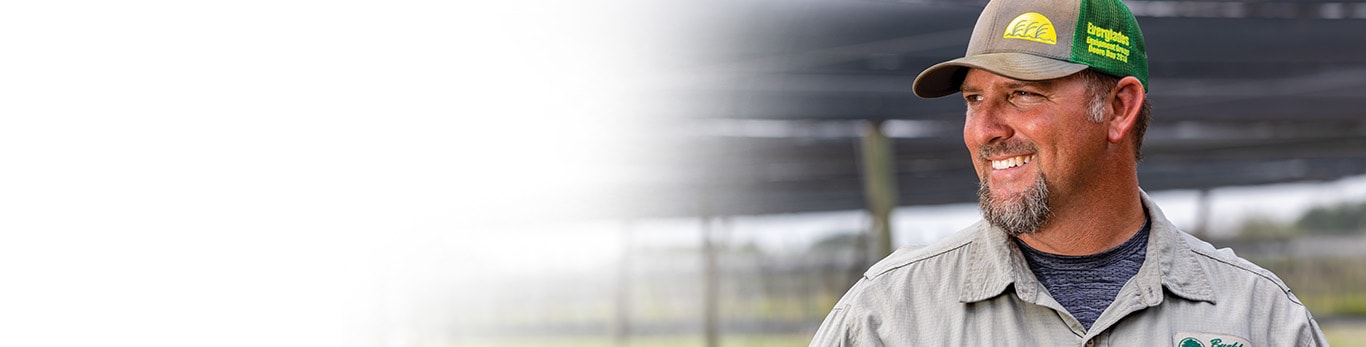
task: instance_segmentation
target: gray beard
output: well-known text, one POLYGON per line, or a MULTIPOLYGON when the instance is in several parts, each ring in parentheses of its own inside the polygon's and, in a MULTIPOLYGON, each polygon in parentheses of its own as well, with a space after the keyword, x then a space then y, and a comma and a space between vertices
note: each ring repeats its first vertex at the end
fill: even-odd
POLYGON ((1035 183, 1023 192, 1020 196, 1012 197, 997 197, 992 194, 986 177, 981 178, 979 186, 979 205, 985 219, 992 225, 1002 229, 1012 236, 1018 236, 1037 232, 1047 220, 1051 213, 1048 204, 1048 191, 1043 176, 1039 175, 1035 183))

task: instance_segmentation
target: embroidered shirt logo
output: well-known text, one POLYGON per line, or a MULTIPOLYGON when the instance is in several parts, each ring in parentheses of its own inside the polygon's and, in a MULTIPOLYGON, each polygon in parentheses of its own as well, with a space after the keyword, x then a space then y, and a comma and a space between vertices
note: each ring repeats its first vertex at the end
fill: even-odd
POLYGON ((1179 333, 1174 337, 1177 341, 1176 346, 1179 347, 1248 347, 1248 341, 1237 337, 1195 333, 1179 333))
POLYGON ((1029 12, 1020 15, 1013 19, 1006 28, 1003 38, 1012 39, 1019 39, 1043 43, 1052 45, 1056 44, 1056 34, 1053 25, 1050 20, 1041 14, 1034 12, 1029 12))
POLYGON ((1179 342, 1178 347, 1209 347, 1195 338, 1188 337, 1183 339, 1179 342))

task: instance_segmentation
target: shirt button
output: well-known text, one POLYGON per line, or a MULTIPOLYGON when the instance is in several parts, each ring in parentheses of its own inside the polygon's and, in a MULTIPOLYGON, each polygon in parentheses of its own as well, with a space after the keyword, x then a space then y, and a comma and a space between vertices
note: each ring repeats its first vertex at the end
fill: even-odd
POLYGON ((1095 344, 1094 340, 1088 340, 1085 344, 1086 347, 1093 347, 1095 344))

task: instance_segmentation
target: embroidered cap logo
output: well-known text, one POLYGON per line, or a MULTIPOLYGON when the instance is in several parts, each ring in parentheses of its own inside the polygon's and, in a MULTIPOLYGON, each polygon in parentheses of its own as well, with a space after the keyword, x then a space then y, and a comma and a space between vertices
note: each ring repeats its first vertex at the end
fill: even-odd
POLYGON ((1039 13, 1033 12, 1029 12, 1020 15, 1013 19, 1006 28, 1003 37, 1009 39, 1019 39, 1043 43, 1053 45, 1057 42, 1053 25, 1049 19, 1039 13))

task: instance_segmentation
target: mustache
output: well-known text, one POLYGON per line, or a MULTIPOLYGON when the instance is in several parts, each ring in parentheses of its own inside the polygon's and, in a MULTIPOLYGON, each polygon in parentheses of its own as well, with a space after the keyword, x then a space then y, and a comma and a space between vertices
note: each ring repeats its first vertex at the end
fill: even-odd
POLYGON ((1001 155, 1019 155, 1027 153, 1033 153, 1037 152, 1037 147, 1033 142, 1017 141, 1010 141, 991 144, 987 144, 980 146, 978 152, 980 159, 985 160, 990 160, 990 157, 1001 155))

